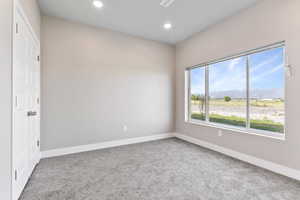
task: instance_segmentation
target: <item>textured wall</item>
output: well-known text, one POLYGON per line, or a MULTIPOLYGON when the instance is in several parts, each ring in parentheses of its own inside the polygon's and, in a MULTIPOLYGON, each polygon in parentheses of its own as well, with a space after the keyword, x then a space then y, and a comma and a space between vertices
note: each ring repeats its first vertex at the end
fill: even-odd
POLYGON ((182 42, 176 46, 176 79, 177 83, 176 88, 176 131, 191 136, 237 151, 251 155, 296 169, 300 170, 300 161, 299 150, 300 142, 299 125, 300 107, 298 106, 300 97, 299 91, 300 75, 300 59, 299 55, 300 43, 300 11, 300 0, 265 0, 258 3, 254 6, 198 34, 187 40, 182 42), (293 77, 287 79, 286 86, 286 141, 281 141, 264 137, 226 131, 223 137, 217 137, 217 129, 213 128, 193 125, 184 122, 184 68, 215 59, 220 58, 247 50, 274 43, 286 39, 288 61, 293 67, 293 77))
POLYGON ((42 22, 42 125, 41 144, 42 150, 46 150, 101 142, 169 132, 174 130, 174 98, 175 48, 172 46, 138 38, 115 32, 70 22, 52 17, 43 17, 42 22), (127 125, 129 131, 123 132, 123 125, 127 125))

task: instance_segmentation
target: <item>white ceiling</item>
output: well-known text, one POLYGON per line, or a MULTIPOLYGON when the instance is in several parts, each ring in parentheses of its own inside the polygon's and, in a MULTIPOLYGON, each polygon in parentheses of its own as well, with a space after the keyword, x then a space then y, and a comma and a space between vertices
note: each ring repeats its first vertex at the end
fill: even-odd
POLYGON ((243 9, 248 7, 257 2, 259 0, 176 0, 169 8, 164 8, 160 6, 161 0, 102 0, 104 7, 100 10, 93 7, 92 0, 38 0, 43 14, 58 17, 91 25, 105 28, 145 38, 174 44, 187 38, 197 32, 199 32, 211 25, 217 23, 223 19, 236 13, 243 9), (173 26, 172 30, 166 31, 162 27, 165 22, 171 22, 173 26))

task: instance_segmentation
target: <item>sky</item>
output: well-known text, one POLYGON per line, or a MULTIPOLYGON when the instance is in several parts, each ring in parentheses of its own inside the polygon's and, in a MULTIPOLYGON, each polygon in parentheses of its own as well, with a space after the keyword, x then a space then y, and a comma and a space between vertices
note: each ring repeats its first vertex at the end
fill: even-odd
MULTIPOLYGON (((270 50, 250 55, 249 59, 250 69, 250 93, 253 93, 265 91, 264 98, 268 97, 268 92, 272 93, 270 98, 274 98, 274 96, 283 97, 282 93, 284 85, 284 58, 283 47, 270 50)), ((246 94, 246 57, 242 57, 214 64, 209 66, 209 89, 210 95, 217 93, 221 93, 223 94, 230 91, 230 95, 234 92, 241 94, 246 94)), ((192 94, 205 94, 205 69, 203 67, 191 70, 191 90, 192 94)))

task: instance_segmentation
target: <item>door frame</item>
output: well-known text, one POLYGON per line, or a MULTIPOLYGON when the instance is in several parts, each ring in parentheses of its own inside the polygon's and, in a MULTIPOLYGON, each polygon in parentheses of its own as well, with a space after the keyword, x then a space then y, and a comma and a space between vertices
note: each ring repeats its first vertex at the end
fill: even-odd
MULTIPOLYGON (((15 189, 14 183, 15 177, 15 173, 14 158, 13 160, 14 154, 14 122, 15 124, 14 117, 14 100, 15 102, 14 93, 14 85, 13 76, 14 72, 15 54, 14 52, 15 46, 17 26, 16 15, 19 14, 23 19, 27 27, 28 28, 38 50, 40 56, 40 41, 33 28, 30 22, 28 17, 25 12, 19 0, 13 0, 13 26, 12 31, 13 37, 12 44, 13 48, 12 55, 13 55, 12 62, 12 105, 11 109, 12 115, 12 122, 11 127, 12 125, 12 130, 11 135, 12 133, 11 149, 11 153, 12 157, 11 162, 11 191, 12 195, 11 196, 12 200, 18 200, 19 196, 20 196, 15 189)), ((41 158, 41 153, 39 149, 37 161, 38 159, 38 162, 41 158)), ((39 92, 41 97, 41 80, 40 82, 40 90, 39 92)), ((39 62, 39 66, 41 70, 41 62, 39 62)))

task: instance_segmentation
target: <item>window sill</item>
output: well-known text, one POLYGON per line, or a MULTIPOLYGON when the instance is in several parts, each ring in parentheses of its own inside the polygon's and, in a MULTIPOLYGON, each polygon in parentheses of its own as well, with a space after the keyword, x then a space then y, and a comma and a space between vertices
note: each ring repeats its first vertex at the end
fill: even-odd
POLYGON ((230 131, 236 132, 239 133, 243 133, 265 137, 276 139, 284 141, 285 139, 285 134, 277 133, 269 131, 258 130, 254 129, 246 128, 241 128, 228 125, 224 125, 210 122, 195 120, 191 120, 189 121, 185 121, 185 123, 199 126, 203 126, 230 131))

